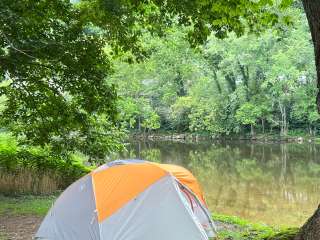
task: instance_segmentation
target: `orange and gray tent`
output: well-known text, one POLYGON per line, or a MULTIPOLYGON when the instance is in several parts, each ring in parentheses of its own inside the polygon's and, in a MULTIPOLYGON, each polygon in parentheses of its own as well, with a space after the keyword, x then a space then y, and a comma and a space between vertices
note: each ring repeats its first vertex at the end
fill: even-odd
POLYGON ((153 163, 141 160, 118 160, 102 166, 77 181, 67 188, 56 201, 43 221, 36 235, 36 239, 55 240, 206 240, 215 235, 215 227, 211 219, 200 187, 195 177, 185 168, 173 165, 153 163))

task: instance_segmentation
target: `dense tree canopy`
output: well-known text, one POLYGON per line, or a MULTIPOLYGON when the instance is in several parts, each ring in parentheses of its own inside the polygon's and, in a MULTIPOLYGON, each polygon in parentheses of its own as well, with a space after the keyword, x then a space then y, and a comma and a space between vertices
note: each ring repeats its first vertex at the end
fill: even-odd
POLYGON ((279 11, 289 6, 293 2, 290 0, 284 0, 280 1, 266 0, 251 1, 245 0, 231 1, 217 0, 213 1, 193 0, 178 1, 174 0, 163 1, 157 0, 148 1, 126 0, 82 0, 81 5, 84 12, 87 17, 96 24, 106 29, 108 37, 117 43, 130 49, 132 48, 133 40, 141 33, 140 29, 136 27, 137 24, 153 32, 158 32, 162 29, 175 23, 186 26, 194 26, 188 34, 192 43, 203 43, 212 32, 218 37, 226 37, 229 32, 235 32, 238 36, 249 30, 252 32, 259 32, 264 29, 284 22, 289 24, 290 20, 287 15, 279 11))
MULTIPOLYGON (((117 97, 114 86, 105 81, 105 77, 111 72, 110 60, 113 56, 126 52, 132 52, 136 58, 147 55, 139 38, 143 32, 148 31, 162 35, 167 27, 175 24, 189 26, 187 33, 191 44, 202 43, 212 32, 219 37, 226 37, 228 32, 235 32, 238 36, 247 31, 258 32, 269 26, 278 26, 282 22, 289 22, 289 18, 279 10, 286 7, 291 1, 283 0, 279 5, 274 1, 212 1, 175 1, 138 1, 124 0, 120 1, 90 0, 77 1, 61 0, 25 0, 17 1, 5 0, 0 2, 0 54, 1 94, 5 99, 6 107, 1 114, 2 125, 19 135, 23 141, 37 145, 50 145, 55 152, 62 153, 79 150, 95 158, 102 158, 104 154, 118 146, 121 133, 117 120, 116 101, 117 97), (105 52, 106 45, 112 51, 105 52)), ((140 125, 148 129, 155 129, 159 127, 159 116, 150 108, 146 108, 146 116, 140 125)), ((178 87, 183 83, 182 76, 176 78, 175 83, 178 87)), ((180 98, 185 94, 180 86, 180 98)), ((186 71, 182 65, 181 74, 186 71)), ((170 102, 170 96, 166 93, 166 97, 170 102)))
POLYGON ((0 1, 0 56, 1 94, 5 96, 7 108, 0 114, 3 125, 21 135, 23 139, 36 145, 52 144, 54 150, 61 153, 76 149, 80 149, 89 155, 101 158, 105 152, 114 147, 117 133, 115 129, 116 113, 115 103, 117 96, 113 86, 107 84, 104 80, 106 73, 110 71, 110 65, 104 53, 105 40, 100 36, 90 32, 85 22, 81 21, 79 12, 67 1, 58 0, 50 1, 8 1, 0 1))
POLYGON ((320 123, 317 114, 315 101, 316 91, 314 87, 316 80, 314 62, 309 60, 313 57, 313 50, 308 33, 308 26, 304 15, 301 10, 292 8, 289 12, 294 16, 295 26, 285 28, 281 31, 269 30, 258 36, 247 34, 239 38, 234 35, 222 40, 212 35, 204 46, 194 50, 184 37, 189 28, 173 27, 167 30, 165 38, 153 37, 146 33, 143 38, 144 49, 151 54, 147 60, 130 64, 123 62, 121 58, 115 63, 115 73, 109 80, 117 85, 122 104, 119 108, 124 120, 130 123, 130 129, 141 129, 139 122, 148 118, 144 108, 139 108, 142 102, 158 114, 162 129, 180 132, 205 132, 216 136, 236 133, 255 132, 255 128, 261 132, 279 132, 283 135, 287 135, 288 129, 305 131, 315 134, 315 129, 320 123))

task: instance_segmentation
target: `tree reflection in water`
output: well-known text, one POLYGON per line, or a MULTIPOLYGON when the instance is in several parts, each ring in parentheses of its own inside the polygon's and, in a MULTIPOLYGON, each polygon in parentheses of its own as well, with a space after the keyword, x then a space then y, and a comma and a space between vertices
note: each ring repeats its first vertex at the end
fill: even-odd
POLYGON ((288 226, 297 226, 302 224, 313 212, 320 200, 320 156, 320 145, 310 144, 281 144, 277 143, 257 144, 246 142, 212 142, 190 143, 159 141, 136 141, 128 144, 127 151, 111 157, 111 159, 120 158, 139 158, 157 162, 172 163, 184 166, 191 170, 200 181, 205 191, 209 207, 215 212, 232 215, 237 215, 251 220, 270 224, 288 226))

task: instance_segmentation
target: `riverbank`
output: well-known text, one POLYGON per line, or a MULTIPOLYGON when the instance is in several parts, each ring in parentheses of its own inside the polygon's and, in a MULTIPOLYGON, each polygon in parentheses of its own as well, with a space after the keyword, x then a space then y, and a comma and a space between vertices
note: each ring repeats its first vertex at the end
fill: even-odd
MULTIPOLYGON (((34 196, 12 197, 7 197, 0 194, 0 240, 22 240, 31 239, 37 230, 43 218, 56 199, 58 194, 50 196, 34 196)), ((295 228, 287 229, 268 226, 268 225, 253 223, 237 217, 215 214, 214 213, 213 218, 217 226, 218 234, 217 240, 291 240, 297 231, 295 228)))
POLYGON ((158 132, 146 134, 135 132, 130 133, 130 138, 135 139, 144 140, 142 139, 151 140, 176 141, 189 142, 196 142, 212 140, 221 141, 248 141, 265 143, 270 142, 282 142, 287 143, 285 142, 302 143, 320 143, 320 135, 312 136, 307 134, 301 133, 290 133, 286 136, 282 136, 278 134, 258 134, 254 136, 248 135, 239 135, 219 136, 215 136, 208 134, 185 133, 165 132, 158 132))

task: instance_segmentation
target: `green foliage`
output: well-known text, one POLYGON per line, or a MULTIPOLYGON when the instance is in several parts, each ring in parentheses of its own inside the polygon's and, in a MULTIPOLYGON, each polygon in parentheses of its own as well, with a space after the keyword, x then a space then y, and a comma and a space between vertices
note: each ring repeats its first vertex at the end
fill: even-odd
POLYGON ((16 138, 9 133, 5 132, 4 132, 0 134, 0 148, 2 153, 8 153, 8 154, 17 152, 18 146, 18 144, 16 138))
POLYGON ((227 109, 224 107, 223 102, 217 102, 209 103, 205 101, 199 101, 195 106, 195 107, 189 116, 190 120, 190 130, 196 132, 208 132, 215 135, 220 135, 224 133, 228 133, 230 129, 228 122, 227 109))
POLYGON ((119 130, 116 124, 117 117, 116 106, 117 95, 114 86, 106 82, 105 78, 110 69, 110 64, 103 50, 107 41, 97 33, 93 32, 91 27, 82 19, 80 12, 68 0, 38 1, 29 0, 17 1, 5 0, 0 2, 0 78, 1 82, 0 93, 5 99, 6 108, 1 110, 1 124, 17 135, 22 136, 21 140, 28 144, 44 146, 50 144, 53 152, 66 154, 76 150, 81 151, 95 159, 99 159, 119 145, 119 130))
POLYGON ((153 111, 152 111, 148 113, 148 115, 143 121, 141 125, 143 127, 146 129, 151 130, 159 129, 160 127, 160 118, 158 114, 153 111))
POLYGON ((237 110, 237 111, 235 116, 238 121, 245 125, 249 124, 252 125, 256 125, 257 121, 261 116, 262 115, 262 111, 260 110, 259 106, 253 104, 249 102, 245 103, 237 110))
POLYGON ((296 121, 308 124, 311 131, 312 131, 311 127, 316 125, 319 121, 320 119, 316 107, 314 103, 315 89, 310 85, 303 84, 300 88, 297 89, 294 95, 294 102, 292 112, 292 116, 296 121))
POLYGON ((177 129, 177 131, 181 132, 188 131, 190 128, 190 120, 189 116, 191 113, 192 108, 193 110, 193 99, 189 96, 181 96, 183 97, 178 97, 178 98, 175 103, 171 106, 171 114, 170 118, 172 122, 172 128, 177 129))
POLYGON ((163 34, 166 27, 175 24, 186 26, 192 26, 188 33, 188 37, 192 45, 200 43, 204 43, 208 36, 213 33, 220 38, 226 37, 229 32, 235 32, 238 37, 247 31, 252 32, 260 32, 267 28, 274 26, 278 27, 283 23, 291 22, 289 17, 279 10, 287 7, 291 4, 291 0, 275 1, 271 0, 251 1, 244 0, 233 2, 226 2, 222 0, 214 1, 193 0, 185 1, 183 3, 173 0, 169 0, 164 3, 159 0, 145 1, 121 0, 123 1, 83 0, 80 6, 88 19, 103 28, 110 31, 110 28, 117 34, 113 35, 107 35, 112 43, 117 46, 116 50, 123 49, 132 49, 132 44, 136 42, 134 50, 139 49, 139 45, 136 41, 143 31, 136 26, 140 26, 154 33, 163 34))
POLYGON ((179 27, 175 25, 165 31, 164 37, 153 36, 148 33, 144 33, 141 38, 141 42, 149 57, 143 62, 135 62, 128 64, 121 62, 128 56, 123 56, 115 61, 115 74, 110 77, 110 82, 116 83, 119 94, 123 99, 120 103, 119 111, 129 129, 141 130, 139 122, 147 118, 149 112, 154 111, 160 118, 160 129, 180 132, 206 133, 214 136, 246 133, 250 124, 252 136, 257 131, 279 132, 283 135, 288 134, 288 128, 306 130, 314 136, 320 123, 316 110, 314 85, 315 81, 315 68, 313 62, 313 49, 310 39, 307 21, 299 8, 288 8, 284 14, 291 15, 295 22, 295 27, 283 26, 281 31, 267 30, 259 36, 247 34, 241 37, 231 34, 224 40, 211 35, 206 43, 197 49, 192 49, 190 44, 184 37, 191 27, 179 27))
POLYGON ((53 174, 57 174, 64 188, 77 179, 88 173, 91 169, 84 166, 84 157, 79 154, 74 154, 70 155, 66 158, 53 154, 49 147, 44 147, 18 146, 17 141, 13 136, 7 133, 2 133, 0 136, 0 169, 3 174, 7 172, 10 173, 18 173, 21 169, 33 171, 40 174, 50 173, 53 174))

